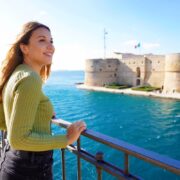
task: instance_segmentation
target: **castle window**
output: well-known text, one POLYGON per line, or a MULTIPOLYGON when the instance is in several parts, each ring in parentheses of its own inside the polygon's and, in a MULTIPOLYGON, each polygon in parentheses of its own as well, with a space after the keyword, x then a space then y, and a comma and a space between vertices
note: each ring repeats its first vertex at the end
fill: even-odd
POLYGON ((160 62, 161 61, 158 61, 158 65, 160 62))
POLYGON ((99 70, 102 71, 101 67, 99 70))
POLYGON ((108 67, 111 67, 111 65, 108 65, 108 67))
POLYGON ((135 64, 135 62, 132 63, 135 64))
POLYGON ((118 75, 115 73, 114 76, 115 77, 118 75))
MULTIPOLYGON (((138 67, 137 66, 136 71, 137 78, 140 78, 141 74, 140 69, 140 67, 138 67)), ((138 85, 139 85, 139 84, 138 83, 138 85)))
POLYGON ((117 71, 117 68, 114 70, 117 71))
POLYGON ((143 65, 143 60, 142 63, 143 65))
POLYGON ((141 84, 141 82, 139 78, 138 80, 137 78, 136 83, 137 86, 141 84))

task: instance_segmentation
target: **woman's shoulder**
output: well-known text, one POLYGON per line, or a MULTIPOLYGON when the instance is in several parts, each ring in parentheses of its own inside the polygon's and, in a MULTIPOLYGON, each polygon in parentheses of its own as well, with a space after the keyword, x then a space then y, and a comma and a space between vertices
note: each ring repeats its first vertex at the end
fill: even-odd
POLYGON ((41 77, 33 70, 27 65, 25 64, 21 64, 19 65, 18 65, 11 75, 7 83, 7 86, 10 91, 11 88, 11 91, 15 91, 19 88, 26 88, 24 89, 30 88, 37 87, 35 88, 41 89, 43 83, 41 77))
POLYGON ((21 64, 17 66, 11 75, 9 79, 5 85, 3 89, 3 96, 4 98, 10 95, 13 95, 14 97, 14 93, 19 92, 29 92, 30 90, 36 92, 41 92, 42 88, 42 80, 40 76, 33 70, 27 65, 23 64, 21 64))
POLYGON ((12 74, 11 77, 14 81, 15 82, 29 81, 30 84, 30 82, 42 84, 42 80, 39 74, 35 72, 32 68, 25 64, 22 64, 18 65, 12 74))

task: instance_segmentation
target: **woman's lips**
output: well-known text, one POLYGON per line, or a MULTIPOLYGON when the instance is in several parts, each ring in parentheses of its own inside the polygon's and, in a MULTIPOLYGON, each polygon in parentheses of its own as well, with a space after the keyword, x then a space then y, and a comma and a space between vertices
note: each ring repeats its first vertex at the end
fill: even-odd
POLYGON ((49 57, 52 57, 53 55, 53 53, 45 53, 43 54, 49 57))

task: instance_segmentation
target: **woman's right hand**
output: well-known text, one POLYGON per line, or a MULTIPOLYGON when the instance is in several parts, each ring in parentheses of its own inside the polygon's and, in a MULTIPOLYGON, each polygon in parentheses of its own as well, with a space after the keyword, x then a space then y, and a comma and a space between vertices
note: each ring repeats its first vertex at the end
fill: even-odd
POLYGON ((68 145, 71 144, 72 144, 76 141, 77 141, 82 131, 84 131, 86 129, 86 125, 84 121, 79 121, 72 123, 67 129, 67 134, 66 134, 68 141, 68 145))

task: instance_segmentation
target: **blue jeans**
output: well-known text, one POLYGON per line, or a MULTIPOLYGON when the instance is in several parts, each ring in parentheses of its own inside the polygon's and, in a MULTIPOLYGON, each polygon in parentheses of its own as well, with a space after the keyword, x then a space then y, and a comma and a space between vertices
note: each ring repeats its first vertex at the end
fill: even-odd
POLYGON ((36 152, 25 151, 13 150, 8 143, 5 146, 1 155, 0 162, 0 180, 52 180, 53 178, 52 171, 53 157, 52 159, 53 154, 53 150, 48 151, 36 152))

